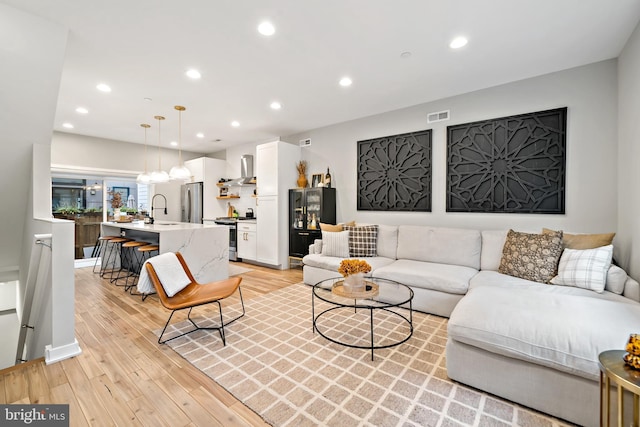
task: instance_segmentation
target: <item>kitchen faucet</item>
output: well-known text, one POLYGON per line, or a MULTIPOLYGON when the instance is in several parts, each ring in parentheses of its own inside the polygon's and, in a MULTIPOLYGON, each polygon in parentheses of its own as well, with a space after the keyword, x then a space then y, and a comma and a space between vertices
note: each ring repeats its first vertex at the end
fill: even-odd
POLYGON ((165 196, 163 194, 157 193, 152 197, 150 213, 150 223, 153 224, 154 222, 153 214, 155 209, 164 209, 164 214, 167 215, 167 200, 165 196), (155 208, 154 205, 154 201, 157 196, 161 196, 164 200, 164 208, 155 208))

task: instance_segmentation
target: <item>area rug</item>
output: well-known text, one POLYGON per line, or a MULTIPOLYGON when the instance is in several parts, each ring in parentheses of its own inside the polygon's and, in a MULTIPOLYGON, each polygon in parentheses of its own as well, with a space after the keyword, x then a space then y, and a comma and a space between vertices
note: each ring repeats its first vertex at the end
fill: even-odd
POLYGON ((252 270, 252 269, 239 266, 229 263, 229 276, 233 276, 246 273, 254 270, 252 270))
MULTIPOLYGON (((375 351, 373 362, 370 350, 347 347, 333 343, 312 331, 311 288, 303 284, 297 284, 245 302, 246 316, 225 328, 227 345, 223 346, 217 331, 199 331, 168 343, 175 351, 222 386, 273 426, 552 426, 568 425, 556 419, 451 381, 446 374, 445 352, 447 319, 417 312, 413 312, 414 334, 408 341, 398 346, 375 351)), ((343 319, 348 313, 337 313, 335 318, 327 317, 320 326, 322 331, 332 337, 358 342, 368 337, 368 312, 361 310, 363 318, 343 319)), ((389 340, 400 338, 407 332, 395 315, 384 316, 376 311, 376 336, 389 340)), ((238 314, 239 305, 224 307, 225 317, 238 314)), ((190 328, 190 323, 182 322, 172 332, 177 334, 190 328)), ((323 309, 323 305, 316 305, 316 314, 323 309)), ((215 321, 200 317, 205 324, 215 321)), ((216 312, 208 312, 214 320, 216 312)))

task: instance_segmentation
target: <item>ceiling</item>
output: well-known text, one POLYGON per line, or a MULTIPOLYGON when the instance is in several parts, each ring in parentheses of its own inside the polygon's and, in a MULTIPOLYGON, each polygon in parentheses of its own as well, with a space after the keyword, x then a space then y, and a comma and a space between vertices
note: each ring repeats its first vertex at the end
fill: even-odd
POLYGON ((182 149, 208 154, 231 146, 283 136, 572 67, 617 57, 640 19, 640 0, 325 0, 321 1, 279 0, 0 0, 5 4, 66 26, 70 30, 54 128, 59 131, 138 143, 144 143, 142 123, 150 123, 149 143, 158 143, 156 114, 166 116, 161 128, 161 144, 169 148, 169 140, 178 140, 178 113, 173 107, 178 104, 187 107, 182 116, 182 149), (277 30, 270 38, 257 33, 257 26, 265 20, 271 21, 277 30), (459 34, 468 37, 468 45, 453 51, 448 43, 459 34), (197 68, 203 77, 196 81, 185 76, 186 69, 197 68), (110 94, 97 91, 95 86, 102 81, 112 87, 110 94), (350 76, 354 84, 344 88, 337 83, 344 76, 350 76), (277 100, 283 105, 280 110, 271 110, 270 103, 277 100), (80 105, 90 110, 85 116, 74 112, 80 105), (74 129, 64 129, 64 122, 72 123, 74 129), (241 124, 237 128, 230 125, 235 119, 241 124))

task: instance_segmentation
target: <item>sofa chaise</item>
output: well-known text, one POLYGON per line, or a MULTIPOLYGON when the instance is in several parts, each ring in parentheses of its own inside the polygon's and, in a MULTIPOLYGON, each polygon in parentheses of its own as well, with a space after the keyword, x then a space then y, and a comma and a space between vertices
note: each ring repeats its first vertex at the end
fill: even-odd
MULTIPOLYGON (((640 332, 640 285, 619 267, 608 267, 605 289, 600 292, 571 286, 557 286, 528 280, 499 272, 509 230, 477 230, 405 225, 398 226, 378 225, 375 256, 356 257, 367 260, 372 267, 370 276, 391 279, 411 286, 414 291, 413 309, 448 317, 447 370, 449 378, 580 425, 598 425, 599 392, 598 354, 603 351, 623 347, 630 334, 640 332)), ((330 252, 323 253, 323 242, 317 241, 304 258, 303 277, 305 284, 312 285, 325 279, 339 276, 337 269, 344 256, 335 256, 330 252)), ((323 239, 334 240, 335 233, 323 234, 323 239)))

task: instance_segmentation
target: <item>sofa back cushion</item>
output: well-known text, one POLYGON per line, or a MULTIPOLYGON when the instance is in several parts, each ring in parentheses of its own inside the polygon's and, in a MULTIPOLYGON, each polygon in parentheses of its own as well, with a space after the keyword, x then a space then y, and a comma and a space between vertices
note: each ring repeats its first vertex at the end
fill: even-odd
POLYGON ((397 258, 464 266, 480 269, 481 237, 480 230, 459 229, 439 227, 400 225, 398 231, 398 239, 397 258))
POLYGON ((387 258, 396 259, 397 255, 398 237, 398 226, 383 225, 379 225, 378 231, 377 252, 378 256, 387 258))
POLYGON ((499 268, 502 256, 504 244, 507 236, 508 230, 484 230, 481 232, 482 238, 481 263, 481 270, 486 270, 497 271, 499 268))

